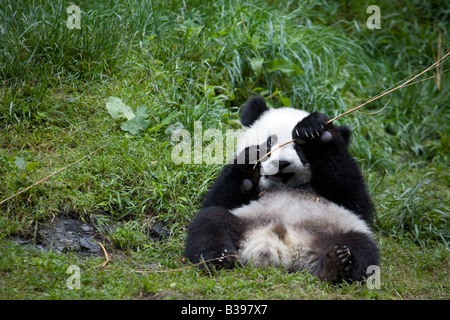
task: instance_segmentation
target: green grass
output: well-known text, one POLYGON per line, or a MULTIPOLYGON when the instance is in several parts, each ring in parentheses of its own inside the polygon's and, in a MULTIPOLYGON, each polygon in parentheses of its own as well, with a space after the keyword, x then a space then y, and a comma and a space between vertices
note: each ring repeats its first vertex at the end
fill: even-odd
MULTIPOLYGON (((444 299, 449 297, 450 179, 448 170, 450 133, 449 73, 442 74, 439 89, 434 78, 394 92, 386 110, 376 115, 352 114, 337 121, 354 129, 352 151, 363 171, 378 212, 375 228, 381 250, 381 289, 371 290, 363 283, 332 286, 305 274, 288 274, 273 268, 260 270, 248 267, 218 272, 200 272, 183 261, 182 252, 187 226, 197 211, 204 195, 221 168, 220 164, 173 164, 170 153, 178 142, 171 141, 169 126, 180 122, 193 136, 194 122, 201 121, 203 130, 218 129, 225 135, 227 129, 238 129, 239 110, 248 97, 255 93, 263 95, 272 107, 288 106, 337 115, 363 102, 413 73, 431 65, 436 57, 439 36, 442 48, 450 48, 446 22, 450 8, 436 2, 409 1, 381 5, 381 30, 368 30, 366 8, 372 3, 361 1, 332 2, 312 1, 307 2, 259 1, 254 3, 185 1, 151 2, 129 1, 78 1, 81 11, 81 29, 68 30, 66 7, 72 3, 22 0, 2 2, 0 6, 0 174, 0 201, 90 153, 111 140, 110 144, 90 157, 0 206, 0 297, 15 299, 116 299, 176 299, 187 298, 206 299, 444 299), (11 238, 20 235, 33 238, 35 228, 56 216, 69 213, 93 221, 102 232, 102 239, 112 259, 105 267, 97 267, 104 259, 44 253, 11 242, 11 238), (104 101, 111 96, 119 97, 134 110, 143 105, 148 107, 150 126, 142 135, 132 136, 120 129, 120 122, 110 118, 104 101), (73 264, 81 267, 82 289, 73 291, 66 288, 66 269, 73 264), (156 243, 147 233, 157 223, 164 224, 171 234, 168 239, 156 243), (134 273, 149 267, 161 270, 186 269, 167 273, 134 273), (111 232, 110 225, 120 225, 111 232)), ((365 112, 377 111, 388 101, 387 97, 364 108, 365 112)))
POLYGON ((136 251, 113 254, 112 259, 105 267, 98 267, 105 260, 100 258, 80 259, 75 256, 50 253, 39 253, 8 242, 1 245, 2 255, 0 259, 0 281, 3 299, 176 299, 397 299, 447 299, 449 287, 448 282, 448 255, 442 247, 436 247, 423 250, 405 241, 398 241, 387 238, 380 238, 380 243, 383 254, 381 269, 381 285, 379 289, 370 289, 363 283, 332 285, 320 281, 306 273, 290 274, 275 268, 262 269, 247 267, 228 270, 205 272, 186 265, 180 258, 180 241, 171 239, 169 243, 159 244, 148 243, 136 251), (66 284, 70 275, 65 272, 70 265, 80 266, 80 290, 68 290, 66 284))

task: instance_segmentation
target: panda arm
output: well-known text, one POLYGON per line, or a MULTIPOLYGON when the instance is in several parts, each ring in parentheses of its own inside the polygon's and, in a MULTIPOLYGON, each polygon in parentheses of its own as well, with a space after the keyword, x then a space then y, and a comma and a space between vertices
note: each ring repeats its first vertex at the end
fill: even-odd
POLYGON ((245 221, 232 214, 229 210, 248 204, 252 200, 257 199, 258 195, 259 167, 252 164, 252 152, 256 151, 254 156, 259 157, 260 152, 258 147, 249 147, 233 161, 233 163, 225 166, 221 173, 207 193, 201 209, 189 226, 184 255, 193 263, 198 263, 206 261, 219 267, 232 267, 237 260, 238 243, 244 230, 246 225, 245 221))
POLYGON ((265 150, 260 150, 258 146, 253 146, 245 149, 232 163, 225 166, 219 176, 209 190, 205 197, 202 207, 205 208, 213 206, 223 207, 229 210, 240 207, 258 198, 258 186, 260 175, 260 165, 253 164, 258 157, 263 154, 265 150))
POLYGON ((305 157, 310 165, 312 176, 310 184, 318 194, 354 212, 362 217, 366 222, 370 223, 373 216, 373 205, 371 201, 362 175, 355 161, 349 152, 348 148, 350 141, 351 130, 345 126, 335 127, 331 124, 326 124, 328 117, 322 113, 315 112, 305 118, 297 124, 293 131, 293 138, 298 138, 295 149, 305 157), (331 138, 328 134, 322 135, 326 131, 330 132, 331 138))

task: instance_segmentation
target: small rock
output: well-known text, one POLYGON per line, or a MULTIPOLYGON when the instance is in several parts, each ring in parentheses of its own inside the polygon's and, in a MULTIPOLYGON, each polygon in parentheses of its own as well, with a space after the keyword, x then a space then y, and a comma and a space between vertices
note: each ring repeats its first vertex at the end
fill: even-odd
POLYGON ((157 223, 151 227, 150 232, 153 237, 158 239, 159 240, 163 240, 169 238, 170 234, 170 230, 167 230, 164 224, 163 224, 159 222, 157 223))
POLYGON ((91 251, 97 251, 99 252, 101 248, 100 247, 97 242, 90 237, 82 237, 79 242, 80 244, 81 249, 91 251))

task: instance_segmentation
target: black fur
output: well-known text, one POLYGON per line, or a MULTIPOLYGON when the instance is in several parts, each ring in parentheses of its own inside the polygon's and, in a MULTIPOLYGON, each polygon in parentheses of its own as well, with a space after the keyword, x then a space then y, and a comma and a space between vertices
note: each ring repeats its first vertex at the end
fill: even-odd
MULTIPOLYGON (((245 149, 245 155, 239 155, 232 164, 226 165, 206 196, 201 210, 194 219, 189 227, 184 255, 192 262, 197 263, 216 258, 210 263, 218 266, 231 267, 235 265, 239 242, 246 228, 246 222, 230 213, 229 210, 240 207, 258 198, 259 167, 254 167, 250 160, 263 155, 266 150, 254 151, 257 146, 245 149), (244 179, 251 180, 252 188, 246 191, 243 187, 244 179), (245 163, 241 164, 244 156, 245 163), (233 257, 222 258, 229 255, 233 257)), ((293 130, 292 137, 297 139, 295 148, 299 156, 311 165, 312 178, 307 188, 311 188, 319 195, 354 212, 369 224, 373 219, 373 207, 361 174, 356 163, 348 152, 351 130, 345 126, 335 127, 331 124, 325 125, 329 118, 317 111, 300 121, 293 130), (324 131, 329 131, 332 136, 331 141, 323 142, 319 138, 324 131)), ((320 239, 321 233, 316 234, 322 251, 320 271, 315 275, 320 279, 335 282, 345 279, 360 280, 365 274, 367 266, 377 263, 378 253, 375 243, 365 234, 350 232, 342 235, 320 239)), ((250 126, 268 109, 263 98, 253 97, 242 110, 241 121, 243 125, 250 126)))
POLYGON ((189 227, 184 255, 195 264, 207 260, 207 264, 222 267, 233 267, 237 259, 238 246, 239 240, 245 229, 246 224, 239 218, 230 213, 229 211, 221 207, 209 207, 201 209, 189 227))
POLYGON ((241 112, 240 120, 241 120, 242 125, 247 126, 251 126, 265 111, 269 110, 263 97, 257 96, 250 98, 249 100, 244 107, 241 112))
POLYGON ((246 148, 234 161, 233 164, 226 165, 206 195, 202 207, 205 208, 215 206, 225 208, 229 210, 236 208, 249 203, 253 200, 257 200, 259 191, 257 186, 258 186, 260 176, 259 171, 259 163, 254 166, 254 162, 267 152, 268 148, 260 148, 256 146, 246 148), (250 190, 246 191, 243 187, 243 182, 246 178, 251 181, 253 186, 250 190))
POLYGON ((293 130, 293 138, 299 138, 296 142, 296 149, 298 153, 305 157, 311 167, 312 177, 310 183, 313 189, 320 195, 340 205, 357 214, 370 225, 372 221, 374 209, 362 176, 358 167, 348 150, 348 146, 350 142, 350 129, 344 125, 336 128, 331 124, 325 125, 329 118, 323 114, 316 112, 301 120, 293 130), (320 137, 324 131, 329 131, 332 136, 332 140, 328 142, 321 142, 320 137))
POLYGON ((323 254, 320 259, 321 263, 320 269, 316 275, 319 279, 332 282, 339 282, 343 280, 348 280, 359 281, 363 279, 366 274, 368 266, 378 264, 378 251, 375 242, 365 234, 357 232, 349 232, 344 234, 336 234, 332 236, 317 233, 316 243, 320 243, 323 254))

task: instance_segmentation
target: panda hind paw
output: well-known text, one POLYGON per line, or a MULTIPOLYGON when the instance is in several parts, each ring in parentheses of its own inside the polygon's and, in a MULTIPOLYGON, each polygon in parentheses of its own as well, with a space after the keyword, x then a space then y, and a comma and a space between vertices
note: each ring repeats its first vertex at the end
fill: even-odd
POLYGON ((321 279, 332 282, 340 282, 351 278, 351 273, 353 265, 353 258, 352 254, 350 250, 347 246, 339 246, 335 245, 323 257, 321 270, 320 270, 318 275, 321 279))
POLYGON ((352 255, 350 251, 350 249, 345 246, 337 247, 339 246, 334 246, 335 253, 340 261, 340 263, 344 269, 344 270, 347 274, 351 269, 352 265, 352 255))

